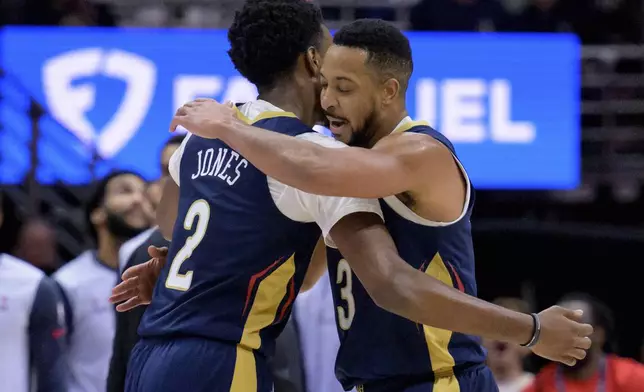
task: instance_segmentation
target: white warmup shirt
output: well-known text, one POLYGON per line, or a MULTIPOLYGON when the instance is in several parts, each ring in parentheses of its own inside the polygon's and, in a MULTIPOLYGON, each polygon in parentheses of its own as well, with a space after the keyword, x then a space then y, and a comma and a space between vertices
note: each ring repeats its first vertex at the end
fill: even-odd
POLYGON ((86 251, 68 263, 55 273, 54 277, 60 284, 69 302, 71 314, 70 337, 70 345, 68 359, 71 376, 69 392, 105 392, 115 330, 115 320, 114 307, 108 302, 111 292, 117 280, 117 272, 97 260, 94 251, 86 251))
POLYGON ((15 392, 26 392, 35 390, 50 392, 66 392, 67 375, 64 360, 64 324, 65 318, 64 307, 59 290, 55 283, 41 271, 27 262, 5 254, 0 254, 0 391, 15 392))
POLYGON ((306 378, 307 392, 344 392, 343 388, 335 376, 335 363, 338 350, 340 345, 335 317, 335 311, 328 272, 326 272, 312 288, 306 292, 299 294, 295 302, 295 313, 300 339, 303 363, 306 378))

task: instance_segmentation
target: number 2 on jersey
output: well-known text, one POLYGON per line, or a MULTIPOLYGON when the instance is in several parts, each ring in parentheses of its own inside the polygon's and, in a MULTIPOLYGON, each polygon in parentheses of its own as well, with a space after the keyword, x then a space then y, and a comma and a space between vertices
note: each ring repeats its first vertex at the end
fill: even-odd
POLYGON ((187 291, 191 285, 193 275, 193 271, 188 271, 182 274, 179 271, 182 265, 187 259, 191 257, 193 251, 198 246, 205 236, 210 216, 210 206, 205 200, 201 199, 192 203, 186 214, 183 225, 185 230, 191 231, 196 217, 198 219, 194 233, 186 239, 185 243, 182 248, 178 251, 171 264, 169 273, 165 283, 166 288, 182 291, 187 291))
POLYGON ((355 303, 352 291, 352 272, 348 263, 345 259, 341 259, 338 263, 337 269, 336 284, 340 285, 343 281, 345 285, 340 287, 340 298, 346 302, 346 310, 341 306, 336 307, 338 315, 338 323, 340 328, 345 331, 349 329, 355 315, 355 303))

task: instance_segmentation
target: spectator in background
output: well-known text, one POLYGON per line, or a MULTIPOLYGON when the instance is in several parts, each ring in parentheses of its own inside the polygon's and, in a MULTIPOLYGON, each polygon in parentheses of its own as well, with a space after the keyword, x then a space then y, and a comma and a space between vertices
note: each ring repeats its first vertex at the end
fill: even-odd
MULTIPOLYGON (((524 361, 530 350, 519 345, 484 339, 483 344, 488 351, 487 364, 493 373, 499 388, 499 392, 520 392, 531 384, 534 378, 534 374, 524 371, 524 361)), ((494 301, 495 304, 516 311, 524 313, 530 313, 530 308, 526 302, 517 298, 500 298, 494 301)))
POLYGON ((106 176, 98 185, 86 209, 87 224, 97 245, 97 249, 84 252, 53 275, 62 287, 69 305, 69 364, 71 375, 69 392, 105 392, 106 382, 114 333, 114 312, 108 301, 117 278, 118 252, 123 243, 149 227, 150 205, 145 195, 146 183, 139 175, 132 172, 119 171, 106 176))
POLYGON ((532 0, 532 3, 509 25, 509 30, 528 32, 571 32, 572 28, 566 14, 565 4, 557 0, 532 0))
POLYGON ((410 23, 413 30, 448 31, 498 31, 500 26, 504 25, 507 15, 504 9, 497 0, 423 0, 411 9, 410 23))
POLYGON ((586 294, 568 294, 560 301, 559 305, 576 309, 580 309, 584 311, 582 322, 592 324, 595 330, 591 338, 593 343, 591 348, 587 351, 587 357, 572 367, 555 364, 548 365, 538 373, 532 385, 525 390, 525 392, 549 392, 570 391, 641 392, 644 387, 644 366, 632 360, 609 354, 612 350, 611 335, 614 328, 612 315, 608 307, 597 300, 586 294))
POLYGON ((54 273, 58 268, 56 233, 49 223, 39 218, 31 218, 24 222, 19 231, 16 247, 13 253, 17 257, 28 262, 43 271, 48 276, 54 273))
POLYGON ((152 202, 152 206, 155 210, 161 200, 162 192, 162 183, 169 175, 169 163, 173 154, 181 144, 185 137, 185 135, 178 135, 170 138, 163 147, 160 154, 160 169, 161 175, 158 180, 150 184, 148 191, 150 200, 152 202))
MULTIPOLYGON (((0 353, 0 390, 15 392, 67 392, 67 377, 64 356, 63 338, 65 334, 64 322, 65 318, 63 305, 58 289, 53 281, 45 276, 43 272, 26 262, 6 254, 0 254, 0 353)), ((0 208, 0 227, 2 224, 3 212, 0 208)), ((0 205, 3 196, 0 192, 0 205)))
MULTIPOLYGON (((141 306, 126 312, 116 314, 116 330, 114 338, 107 385, 107 392, 123 392, 125 385, 125 380, 130 353, 132 349, 139 339, 137 331, 141 318, 147 307, 141 306)), ((164 239, 158 228, 154 226, 133 238, 122 245, 119 251, 119 267, 120 271, 117 281, 121 281, 120 277, 121 273, 130 267, 144 263, 150 259, 148 252, 149 246, 162 247, 169 247, 169 242, 164 239)), ((161 179, 149 185, 147 195, 155 212, 160 202, 163 182, 169 177, 169 162, 174 152, 180 147, 185 136, 181 135, 170 138, 163 147, 160 156, 161 179)))

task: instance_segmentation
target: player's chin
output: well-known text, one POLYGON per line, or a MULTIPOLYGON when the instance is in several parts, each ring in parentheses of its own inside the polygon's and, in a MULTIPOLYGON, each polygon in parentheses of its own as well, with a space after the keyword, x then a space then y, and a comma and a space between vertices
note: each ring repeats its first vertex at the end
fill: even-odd
POLYGON ((351 140, 351 132, 347 133, 340 133, 331 131, 335 139, 345 144, 349 144, 351 140))
POLYGON ((150 220, 145 214, 141 213, 142 214, 133 214, 125 218, 125 223, 129 226, 134 229, 145 229, 151 226, 150 220))

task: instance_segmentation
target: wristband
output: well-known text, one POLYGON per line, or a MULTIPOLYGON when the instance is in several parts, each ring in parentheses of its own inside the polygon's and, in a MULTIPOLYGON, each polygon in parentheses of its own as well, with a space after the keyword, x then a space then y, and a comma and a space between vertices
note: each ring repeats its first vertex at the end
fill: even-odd
POLYGON ((532 316, 533 320, 533 333, 531 339, 526 343, 520 346, 530 348, 536 345, 539 340, 540 335, 541 331, 541 325, 540 320, 538 314, 534 313, 529 314, 532 316))

